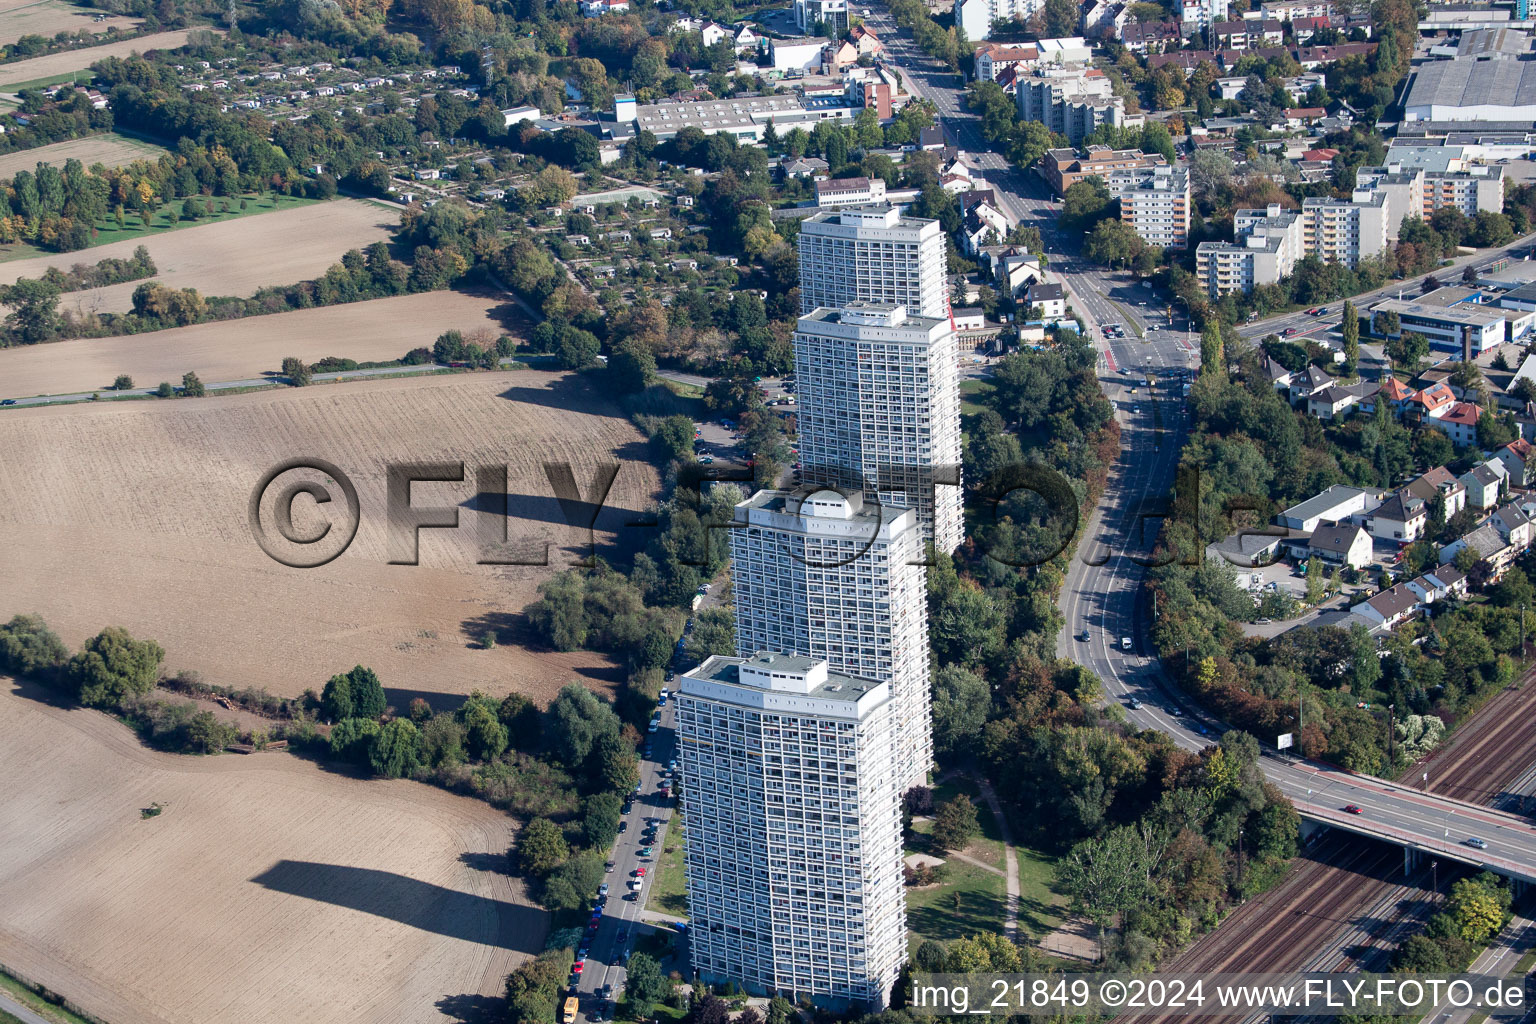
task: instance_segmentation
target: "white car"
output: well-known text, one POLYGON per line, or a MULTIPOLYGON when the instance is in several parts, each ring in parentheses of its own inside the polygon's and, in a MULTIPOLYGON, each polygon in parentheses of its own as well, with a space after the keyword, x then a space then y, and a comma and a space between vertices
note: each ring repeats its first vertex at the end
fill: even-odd
POLYGON ((1132 638, 1127 636, 1126 637, 1122 637, 1121 646, 1123 650, 1132 650, 1132 638))

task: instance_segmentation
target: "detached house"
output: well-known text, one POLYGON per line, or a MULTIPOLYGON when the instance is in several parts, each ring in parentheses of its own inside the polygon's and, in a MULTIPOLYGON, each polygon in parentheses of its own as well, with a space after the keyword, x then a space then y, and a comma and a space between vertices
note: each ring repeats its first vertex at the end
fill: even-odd
POLYGON ((1289 398, 1293 405, 1305 400, 1333 384, 1335 379, 1315 366, 1309 366, 1304 371, 1293 376, 1289 385, 1289 398))
POLYGON ((1467 506, 1467 486, 1451 474, 1445 467, 1441 466, 1431 469, 1407 485, 1406 490, 1429 504, 1438 495, 1444 502, 1444 518, 1449 519, 1467 506))
POLYGON ((1341 417, 1353 406, 1374 395, 1379 387, 1372 383, 1359 383, 1350 385, 1330 385, 1307 397, 1307 409, 1309 414, 1325 421, 1330 421, 1341 417))
POLYGON ((1494 457, 1504 466, 1509 487, 1530 488, 1534 475, 1527 468, 1533 449, 1532 445, 1524 439, 1518 439, 1494 452, 1494 457))
POLYGON ((1495 459, 1472 468, 1458 479, 1466 486, 1468 506, 1479 511, 1494 507, 1497 503, 1502 490, 1504 479, 1501 462, 1495 467, 1495 459))
POLYGON ((1511 546, 1522 552, 1530 547, 1533 531, 1532 520, 1516 504, 1509 504, 1500 508, 1487 520, 1511 546))
POLYGON ((1405 489, 1392 494, 1371 512, 1368 521, 1370 532, 1375 538, 1406 544, 1415 542, 1422 536, 1428 521, 1428 508, 1426 502, 1405 489))
POLYGON ((1271 358, 1266 357, 1266 376, 1275 390, 1288 393, 1293 379, 1293 373, 1271 358))
POLYGON ((1066 306, 1063 290, 1060 284, 1036 283, 1027 289, 1025 302, 1031 307, 1038 306, 1042 309, 1044 318, 1050 320, 1065 316, 1066 306))
POLYGON ((1459 447, 1470 447, 1475 445, 1477 437, 1476 428, 1482 413, 1481 407, 1475 404, 1457 401, 1449 409, 1440 415, 1424 420, 1423 425, 1437 429, 1447 434, 1453 444, 1459 447))
POLYGON ((1381 630, 1391 630, 1412 616, 1419 608, 1419 598, 1407 584, 1400 584, 1379 593, 1352 608, 1354 613, 1374 624, 1374 628, 1381 630))
POLYGON ((1345 565, 1359 569, 1369 564, 1372 557, 1372 542, 1370 534, 1360 526, 1351 524, 1336 525, 1329 524, 1318 527, 1307 540, 1307 552, 1309 557, 1314 555, 1326 562, 1345 565))

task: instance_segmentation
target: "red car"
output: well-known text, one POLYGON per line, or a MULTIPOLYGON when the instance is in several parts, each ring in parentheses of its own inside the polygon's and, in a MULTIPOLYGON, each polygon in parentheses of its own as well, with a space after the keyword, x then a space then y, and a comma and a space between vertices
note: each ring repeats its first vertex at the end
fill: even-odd
POLYGON ((1292 336, 1298 333, 1298 329, 1293 327, 1292 328, 1288 328, 1282 333, 1287 337, 1292 336))
POLYGON ((635 872, 635 877, 645 877, 646 873, 646 868, 642 866, 637 868, 635 872))
POLYGON ((579 975, 583 972, 584 964, 582 961, 576 961, 573 966, 572 971, 573 974, 579 975))
POLYGON ((1357 815, 1364 813, 1358 805, 1351 804, 1346 806, 1342 809, 1347 813, 1357 815))

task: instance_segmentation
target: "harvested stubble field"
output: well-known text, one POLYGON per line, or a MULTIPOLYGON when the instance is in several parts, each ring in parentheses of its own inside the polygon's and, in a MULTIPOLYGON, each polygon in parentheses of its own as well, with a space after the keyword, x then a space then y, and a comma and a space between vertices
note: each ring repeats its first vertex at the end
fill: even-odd
MULTIPOLYGON (((173 49, 184 45, 191 29, 164 32, 18 61, 0 66, 0 90, 19 84, 87 69, 93 63, 108 57, 126 57, 136 53, 141 54, 154 50, 173 49)), ((199 31, 218 31, 200 27, 199 31)))
POLYGON ((501 310, 509 304, 494 296, 456 292, 433 292, 268 315, 113 338, 85 339, 0 349, 0 389, 6 397, 75 393, 109 388, 118 374, 128 374, 140 387, 153 387, 163 380, 178 384, 186 371, 195 371, 204 382, 254 380, 279 373, 283 358, 293 355, 310 363, 331 355, 369 362, 399 359, 416 347, 431 347, 437 336, 447 330, 502 332, 501 310))
MULTIPOLYGON (((73 645, 111 623, 159 641, 168 652, 167 669, 197 669, 209 683, 260 687, 291 697, 360 662, 377 669, 398 708, 418 694, 443 705, 477 688, 498 696, 517 690, 543 702, 571 680, 601 689, 617 682, 620 673, 607 658, 587 652, 560 653, 526 646, 516 627, 539 582, 586 552, 586 532, 569 526, 543 467, 545 462, 567 462, 586 497, 596 468, 619 463, 617 477, 596 523, 597 545, 643 543, 643 530, 625 529, 659 489, 641 434, 582 377, 532 371, 507 371, 315 386, 216 398, 28 408, 0 417, 0 448, 8 452, 0 484, 0 529, 7 555, 0 563, 0 618, 37 610, 73 645), (361 526, 348 550, 326 566, 300 570, 277 563, 259 549, 248 520, 248 503, 265 471, 300 455, 320 457, 350 475, 359 493, 361 526), (386 522, 386 465, 407 460, 465 462, 466 484, 415 484, 415 506, 460 506, 459 531, 423 530, 419 566, 386 564, 400 555, 386 522), (506 464, 509 550, 527 562, 549 541, 549 565, 481 566, 484 527, 498 525, 490 500, 475 496, 475 466, 506 464), (488 625, 502 628, 496 649, 479 649, 488 625)), ((294 503, 296 531, 311 536, 326 517, 343 534, 341 494, 324 508, 303 496, 294 503)))
POLYGON ((292 1022, 431 1022, 462 1019, 455 1009, 500 992, 505 973, 543 945, 548 915, 528 905, 519 883, 494 868, 512 838, 512 819, 482 803, 409 781, 356 780, 284 754, 183 757, 145 750, 127 728, 97 711, 59 709, 35 699, 39 688, 0 678, 0 925, 0 963, 68 996, 84 1009, 114 1024, 288 1024, 292 1022), (162 803, 163 813, 143 820, 139 809, 162 803))
MULTIPOLYGON (((0 157, 0 178, 10 178, 20 171, 34 171, 38 163, 47 163, 61 168, 71 159, 78 159, 86 168, 98 163, 111 167, 124 166, 138 160, 154 160, 167 151, 154 144, 116 134, 110 133, 63 141, 40 147, 12 152, 0 157)), ((85 258, 84 252, 48 259, 42 264, 64 260, 78 262, 85 258)))
POLYGON ((131 31, 137 23, 134 19, 58 0, 0 0, 0 44, 12 44, 25 35, 39 35, 50 39, 58 33, 84 31, 99 34, 115 27, 124 31, 131 31), (102 21, 95 20, 100 15, 106 15, 102 21))
MULTIPOLYGON (((9 284, 20 278, 40 278, 50 265, 66 271, 77 263, 91 264, 107 258, 130 258, 137 246, 145 245, 159 270, 154 280, 173 288, 196 288, 203 296, 249 296, 263 286, 288 285, 321 276, 350 249, 363 249, 377 241, 388 241, 391 229, 400 223, 397 211, 357 199, 341 199, 200 225, 94 247, 85 251, 0 263, 0 283, 9 284)), ((84 314, 130 311, 133 292, 143 281, 126 283, 66 293, 60 296, 59 310, 84 314)), ((5 176, 4 163, 0 158, 0 176, 5 176)))

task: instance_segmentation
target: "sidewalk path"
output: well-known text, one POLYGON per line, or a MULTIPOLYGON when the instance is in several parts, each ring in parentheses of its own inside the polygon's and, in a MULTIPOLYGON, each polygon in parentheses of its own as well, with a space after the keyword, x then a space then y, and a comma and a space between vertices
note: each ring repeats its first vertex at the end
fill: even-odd
POLYGON ((1020 878, 1015 848, 1008 820, 1004 814, 999 801, 989 781, 979 775, 973 777, 983 800, 991 811, 997 823, 1004 849, 1005 879, 1007 895, 1005 923, 1005 934, 1012 942, 1018 942, 1018 915, 1021 895, 1020 878))

